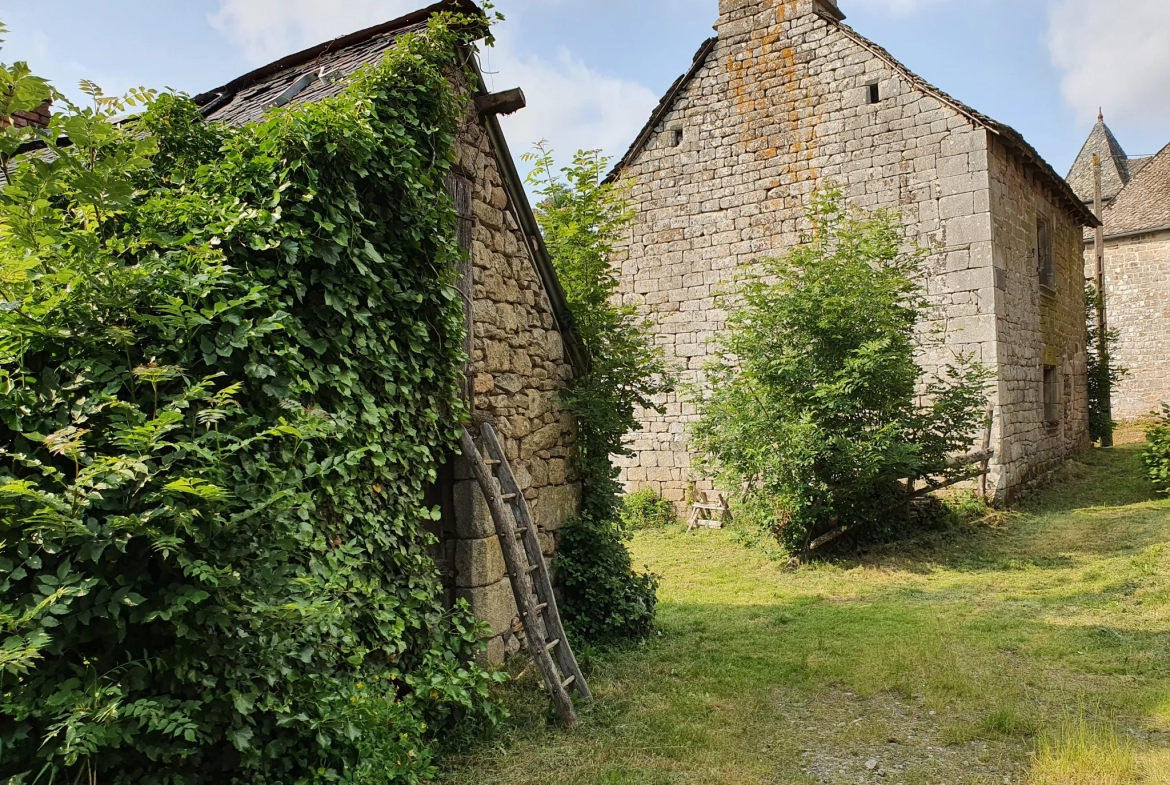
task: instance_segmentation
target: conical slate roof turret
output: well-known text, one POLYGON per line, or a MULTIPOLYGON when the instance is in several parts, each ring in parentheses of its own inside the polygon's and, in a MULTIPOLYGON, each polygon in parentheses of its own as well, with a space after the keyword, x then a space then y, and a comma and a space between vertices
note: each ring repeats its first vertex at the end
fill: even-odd
POLYGON ((1099 114, 1099 119, 1066 178, 1072 188, 1085 203, 1093 201, 1094 189, 1093 156, 1098 155, 1102 169, 1102 195, 1105 202, 1112 201, 1130 180, 1129 159, 1118 141, 1104 121, 1103 114, 1099 114))

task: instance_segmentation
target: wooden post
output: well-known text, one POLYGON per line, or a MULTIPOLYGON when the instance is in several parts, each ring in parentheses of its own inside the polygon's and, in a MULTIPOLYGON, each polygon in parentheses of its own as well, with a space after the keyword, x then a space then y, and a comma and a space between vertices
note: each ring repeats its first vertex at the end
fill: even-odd
POLYGON ((1113 436, 1111 398, 1112 392, 1108 369, 1110 365, 1108 341, 1108 325, 1106 305, 1102 175, 1100 157, 1094 153, 1093 160, 1094 182, 1094 208, 1098 223, 1095 232, 1096 289, 1097 305, 1098 360, 1103 366, 1102 381, 1104 385, 1102 402, 1105 425, 1102 435, 1102 447, 1112 447, 1114 443, 1113 436))

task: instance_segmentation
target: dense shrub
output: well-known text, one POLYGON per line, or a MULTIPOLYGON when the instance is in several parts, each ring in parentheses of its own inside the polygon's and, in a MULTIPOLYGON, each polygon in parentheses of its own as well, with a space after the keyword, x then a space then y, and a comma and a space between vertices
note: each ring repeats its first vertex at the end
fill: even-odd
POLYGON ((621 521, 626 530, 630 531, 643 529, 662 528, 679 523, 679 518, 673 506, 651 489, 644 489, 624 496, 622 500, 621 521))
POLYGON ((1162 494, 1170 494, 1170 404, 1164 404, 1162 414, 1146 431, 1148 445, 1144 454, 1144 460, 1149 472, 1149 476, 1157 491, 1162 494))
POLYGON ((579 152, 560 179, 552 173, 553 155, 542 148, 527 158, 537 164, 529 179, 540 199, 535 210, 575 320, 575 328, 590 356, 591 369, 576 378, 565 397, 566 406, 579 418, 577 465, 585 488, 582 514, 567 527, 560 544, 558 564, 566 626, 586 642, 594 644, 644 636, 654 620, 656 579, 632 571, 620 523, 621 488, 613 456, 628 454, 624 441, 630 433, 639 429, 638 409, 655 407, 654 397, 670 390, 671 382, 661 350, 655 346, 647 324, 632 307, 617 304, 618 280, 611 260, 615 245, 633 217, 625 185, 601 182, 608 160, 595 153, 579 152))
POLYGON ((703 385, 693 392, 702 417, 694 429, 695 444, 704 456, 704 465, 789 549, 807 551, 818 538, 841 532, 893 534, 910 521, 908 481, 952 475, 970 467, 953 467, 950 456, 968 451, 985 415, 987 371, 967 357, 957 356, 942 377, 928 377, 916 360, 916 330, 925 307, 919 273, 922 253, 905 252, 905 239, 896 215, 883 212, 867 215, 847 211, 838 190, 816 193, 808 217, 815 230, 783 258, 766 260, 736 290, 720 297, 729 314, 727 329, 719 334, 703 385))
MULTIPOLYGON (((415 783, 433 775, 431 740, 459 718, 495 718, 487 673, 467 663, 477 649, 477 629, 464 608, 445 613, 427 546, 425 492, 464 415, 459 393, 463 313, 452 282, 459 253, 444 179, 462 106, 446 75, 458 66, 449 19, 438 19, 358 77, 340 98, 280 110, 244 129, 205 124, 189 99, 164 95, 129 127, 110 123, 121 107, 90 86, 95 107, 79 110, 59 97, 45 152, 9 169, 0 204, 0 611, 0 781, 135 783, 415 783)), ((38 104, 46 88, 32 82, 9 91, 8 112, 38 104)), ((0 141, 8 155, 32 133, 6 128, 0 141)))

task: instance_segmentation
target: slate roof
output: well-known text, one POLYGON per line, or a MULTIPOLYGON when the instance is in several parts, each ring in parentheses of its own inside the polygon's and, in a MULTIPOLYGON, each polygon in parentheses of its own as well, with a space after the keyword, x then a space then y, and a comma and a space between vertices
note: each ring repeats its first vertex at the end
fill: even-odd
POLYGON ((1170 230, 1170 144, 1159 153, 1151 158, 1132 179, 1105 211, 1104 220, 1107 236, 1113 236, 1137 233, 1152 230, 1165 229, 1170 230))
MULTIPOLYGON (((888 51, 841 22, 837 14, 825 14, 845 35, 883 60, 916 87, 940 100, 978 126, 997 136, 1024 165, 1036 169, 1058 198, 1066 204, 1072 214, 1082 225, 1096 227, 1099 222, 1069 185, 1017 131, 982 114, 939 89, 909 70, 888 51)), ((690 69, 674 83, 626 153, 609 174, 606 181, 615 180, 649 142, 657 127, 673 107, 674 103, 710 57, 718 41, 717 37, 708 40, 701 46, 690 69)))
POLYGON ((1093 156, 1097 155, 1101 163, 1102 177, 1102 201, 1106 203, 1115 198, 1129 182, 1131 178, 1130 163, 1128 157, 1102 117, 1093 129, 1072 167, 1066 179, 1081 200, 1090 203, 1094 200, 1095 189, 1093 167, 1093 156))
POLYGON ((403 17, 326 42, 286 57, 248 73, 224 85, 194 97, 195 103, 202 107, 203 114, 210 120, 240 125, 261 119, 265 112, 279 104, 312 102, 340 93, 351 75, 367 64, 378 63, 399 36, 424 28, 429 18, 442 11, 479 15, 482 11, 470 0, 445 0, 403 17))

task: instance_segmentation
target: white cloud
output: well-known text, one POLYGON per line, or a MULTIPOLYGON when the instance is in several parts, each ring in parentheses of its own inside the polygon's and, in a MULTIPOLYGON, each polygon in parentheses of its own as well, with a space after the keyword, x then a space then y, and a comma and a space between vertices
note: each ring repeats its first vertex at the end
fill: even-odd
POLYGON ((246 57, 258 65, 270 62, 309 46, 383 22, 395 19, 421 7, 419 0, 220 0, 218 12, 211 16, 211 24, 244 50, 246 57))
POLYGON ((488 78, 497 90, 520 86, 525 92, 529 108, 502 120, 513 152, 517 156, 529 150, 534 143, 546 140, 557 150, 559 160, 567 162, 576 150, 602 149, 609 156, 620 156, 634 139, 660 98, 647 87, 637 82, 599 73, 563 49, 551 60, 518 55, 505 36, 495 50, 485 53, 484 66, 498 73, 488 78))
POLYGON ((926 9, 940 4, 948 0, 840 0, 839 7, 848 14, 851 7, 864 7, 872 10, 883 11, 891 15, 899 17, 907 17, 926 9))
POLYGON ((1050 5, 1048 43, 1053 63, 1063 72, 1061 88, 1064 101, 1076 111, 1079 119, 1086 122, 1094 120, 1099 106, 1103 106, 1108 120, 1144 129, 1161 129, 1170 123, 1170 34, 1170 3, 1163 0, 1055 0, 1050 5))
MULTIPOLYGON (((634 81, 600 73, 563 48, 547 59, 530 53, 510 36, 511 21, 500 28, 497 46, 484 52, 483 64, 492 89, 523 88, 529 107, 503 121, 515 156, 528 151, 533 143, 548 139, 564 161, 577 149, 601 149, 610 155, 621 155, 649 116, 659 97, 650 89, 634 81)), ((212 25, 243 49, 248 59, 258 64, 269 62, 308 46, 404 15, 423 5, 417 0, 219 0, 219 11, 212 16, 212 25)))

